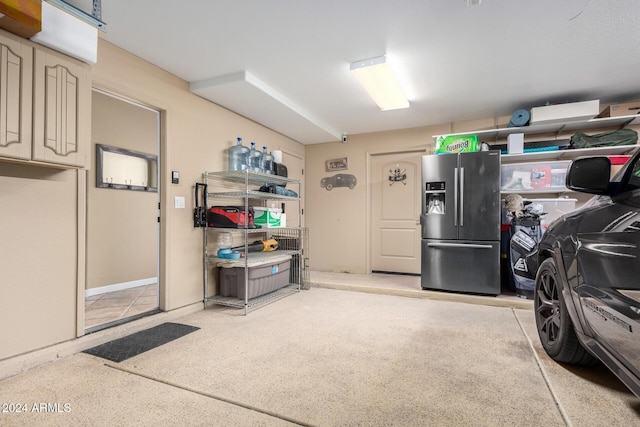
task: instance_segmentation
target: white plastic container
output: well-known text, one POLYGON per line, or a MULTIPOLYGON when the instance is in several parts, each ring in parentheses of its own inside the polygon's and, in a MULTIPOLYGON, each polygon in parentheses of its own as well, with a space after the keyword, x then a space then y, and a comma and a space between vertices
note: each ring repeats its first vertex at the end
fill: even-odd
POLYGON ((511 163, 501 165, 501 192, 524 193, 566 191, 565 180, 566 173, 571 161, 550 161, 547 162, 511 163))
POLYGON ((508 154, 522 154, 524 149, 524 135, 525 134, 521 133, 508 134, 507 140, 508 154))
POLYGON ((589 101, 553 105, 531 108, 531 115, 530 124, 550 123, 567 121, 572 120, 580 120, 593 118, 599 114, 600 107, 599 100, 593 100, 589 101))
POLYGON ((233 237, 231 233, 227 232, 222 232, 218 234, 218 236, 217 241, 219 249, 230 248, 232 247, 233 243, 233 237))

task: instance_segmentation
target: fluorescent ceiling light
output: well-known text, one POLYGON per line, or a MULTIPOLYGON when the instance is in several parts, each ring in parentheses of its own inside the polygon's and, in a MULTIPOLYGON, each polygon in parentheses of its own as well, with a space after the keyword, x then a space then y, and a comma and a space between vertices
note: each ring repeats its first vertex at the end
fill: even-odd
POLYGON ((357 79, 381 110, 390 110, 410 107, 409 103, 384 56, 351 63, 350 69, 357 79))

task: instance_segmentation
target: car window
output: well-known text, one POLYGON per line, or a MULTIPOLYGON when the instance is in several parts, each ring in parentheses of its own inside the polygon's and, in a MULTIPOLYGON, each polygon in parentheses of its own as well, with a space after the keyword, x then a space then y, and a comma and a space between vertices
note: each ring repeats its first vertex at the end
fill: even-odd
POLYGON ((619 183, 623 184, 619 188, 618 192, 623 192, 640 188, 640 157, 635 156, 620 169, 611 180, 612 183, 619 183))
POLYGON ((635 162, 632 166, 632 171, 630 175, 629 182, 628 184, 633 188, 640 188, 640 162, 638 161, 636 156, 635 162))

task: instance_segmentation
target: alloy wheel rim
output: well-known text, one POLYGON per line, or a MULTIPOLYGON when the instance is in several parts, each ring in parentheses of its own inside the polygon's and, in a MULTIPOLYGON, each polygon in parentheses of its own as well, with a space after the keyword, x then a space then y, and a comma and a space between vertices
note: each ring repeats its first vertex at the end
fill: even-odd
POLYGON ((561 327, 560 306, 557 284, 555 278, 550 272, 546 271, 541 278, 536 298, 536 312, 538 333, 543 342, 550 347, 555 345, 559 337, 561 327))

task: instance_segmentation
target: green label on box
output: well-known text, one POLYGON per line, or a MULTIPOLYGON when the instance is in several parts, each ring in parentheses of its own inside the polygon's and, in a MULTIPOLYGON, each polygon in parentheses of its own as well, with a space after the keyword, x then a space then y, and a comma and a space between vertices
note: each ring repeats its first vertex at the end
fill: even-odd
POLYGON ((478 135, 458 135, 456 136, 439 136, 436 141, 435 154, 454 153, 473 152, 478 151, 479 148, 478 135))
POLYGON ((267 227, 281 227, 281 210, 271 210, 260 208, 254 208, 254 224, 267 227))

